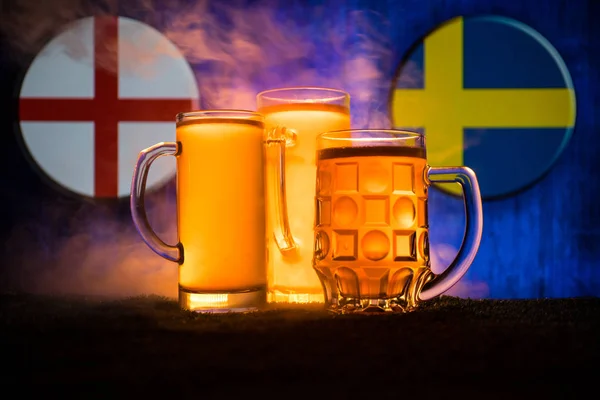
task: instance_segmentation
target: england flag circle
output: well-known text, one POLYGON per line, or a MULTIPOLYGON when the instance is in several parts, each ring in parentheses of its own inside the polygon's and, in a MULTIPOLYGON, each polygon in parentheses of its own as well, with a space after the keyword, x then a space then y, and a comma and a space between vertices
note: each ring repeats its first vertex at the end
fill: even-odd
MULTIPOLYGON (((19 115, 23 143, 31 159, 47 178, 73 193, 90 198, 119 198, 129 196, 133 168, 140 150, 159 142, 175 140, 175 117, 177 113, 194 110, 199 102, 198 86, 192 69, 175 45, 153 27, 127 17, 103 16, 86 18, 75 21, 46 45, 33 61, 25 76, 20 92, 19 115)), ((147 182, 147 190, 159 188, 175 175, 175 160, 171 157, 162 157, 153 164, 147 182)))

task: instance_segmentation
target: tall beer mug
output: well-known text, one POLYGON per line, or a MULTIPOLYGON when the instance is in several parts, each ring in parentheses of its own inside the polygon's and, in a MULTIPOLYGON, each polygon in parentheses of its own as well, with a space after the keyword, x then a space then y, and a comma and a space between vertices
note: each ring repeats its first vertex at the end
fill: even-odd
POLYGON ((176 142, 159 143, 140 152, 135 168, 131 188, 131 212, 135 226, 146 244, 160 256, 179 264, 179 302, 183 309, 208 312, 238 312, 258 309, 266 303, 267 278, 266 269, 266 230, 264 168, 264 120, 262 115, 251 111, 223 110, 210 110, 178 114, 176 124, 176 142), (148 222, 144 205, 144 195, 148 171, 153 161, 162 155, 174 155, 177 160, 177 203, 178 243, 170 246, 157 236, 148 222))
POLYGON ((257 111, 264 115, 266 131, 269 137, 266 148, 267 173, 268 269, 269 283, 268 302, 291 303, 324 302, 322 285, 312 267, 314 202, 314 182, 316 171, 316 136, 327 131, 350 129, 350 95, 342 90, 314 87, 295 87, 266 90, 257 95, 257 111), (281 141, 285 142, 285 149, 281 152, 281 141))

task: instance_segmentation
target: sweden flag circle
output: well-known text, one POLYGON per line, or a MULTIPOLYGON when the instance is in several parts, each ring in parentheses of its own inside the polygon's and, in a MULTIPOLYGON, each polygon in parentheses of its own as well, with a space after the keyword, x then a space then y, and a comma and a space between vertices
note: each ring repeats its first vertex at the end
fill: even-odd
MULTIPOLYGON (((443 23, 410 48, 400 64, 394 79, 389 102, 391 120, 395 128, 423 131, 426 137, 428 163, 433 166, 468 166, 477 173, 483 199, 501 198, 516 193, 534 184, 546 174, 568 144, 575 123, 576 107, 574 88, 567 67, 554 47, 539 33, 523 23, 505 17, 487 16, 458 17, 443 23)), ((444 192, 459 194, 461 190, 455 184, 441 187, 444 192)))

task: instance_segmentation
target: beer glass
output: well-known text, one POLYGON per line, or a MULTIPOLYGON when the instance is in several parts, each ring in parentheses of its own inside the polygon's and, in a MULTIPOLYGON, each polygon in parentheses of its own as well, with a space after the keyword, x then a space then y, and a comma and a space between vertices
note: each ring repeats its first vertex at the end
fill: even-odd
POLYGON ((420 301, 437 297, 452 287, 468 270, 478 250, 481 238, 483 221, 481 198, 476 174, 468 167, 431 167, 427 165, 425 137, 418 133, 395 130, 348 130, 320 134, 317 139, 317 168, 315 205, 313 266, 323 286, 326 307, 332 311, 341 313, 366 312, 404 312, 414 310, 420 301), (434 274, 430 267, 427 202, 430 182, 457 183, 463 188, 466 216, 466 227, 462 244, 453 262, 441 274, 434 274))
POLYGON ((267 143, 267 205, 269 258, 268 263, 269 283, 268 302, 290 303, 323 302, 323 297, 321 285, 311 266, 313 233, 312 228, 312 220, 314 213, 314 177, 316 172, 315 155, 315 142, 317 134, 333 130, 350 129, 349 95, 342 90, 314 87, 296 87, 267 90, 257 94, 257 107, 259 112, 264 115, 266 129, 269 136, 267 143), (280 141, 286 142, 285 155, 280 150, 280 141), (279 132, 281 137, 277 138, 274 132, 279 132), (280 131, 272 130, 281 127, 280 131))
POLYGON ((179 303, 183 309, 208 312, 241 312, 258 309, 266 303, 267 276, 266 271, 266 230, 264 170, 264 118, 256 112, 231 110, 209 110, 177 114, 176 120, 176 142, 159 143, 140 152, 135 168, 131 188, 131 213, 138 232, 149 247, 162 257, 179 264, 179 303), (147 219, 144 203, 144 195, 147 175, 153 161, 163 155, 174 155, 177 160, 177 205, 178 243, 174 245, 167 244, 153 231, 147 219))

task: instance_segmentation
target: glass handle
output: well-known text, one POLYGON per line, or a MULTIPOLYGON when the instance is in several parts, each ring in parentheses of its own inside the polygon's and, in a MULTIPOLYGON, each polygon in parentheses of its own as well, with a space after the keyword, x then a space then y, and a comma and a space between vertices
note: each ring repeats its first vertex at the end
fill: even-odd
POLYGON ((447 291, 460 280, 470 267, 478 250, 482 235, 483 221, 482 202, 477 177, 473 170, 467 167, 428 167, 426 174, 427 178, 430 182, 449 183, 458 183, 463 189, 466 219, 465 230, 462 243, 455 258, 443 272, 437 275, 425 285, 419 296, 420 300, 428 300, 436 297, 447 291))
POLYGON ((286 145, 295 141, 296 136, 294 131, 283 127, 277 127, 266 132, 266 141, 265 139, 266 153, 267 197, 269 210, 274 210, 273 217, 273 233, 277 246, 282 254, 287 254, 297 249, 297 245, 295 242, 290 230, 287 207, 286 183, 285 174, 285 161, 286 145))
POLYGON ((180 151, 180 144, 173 142, 162 142, 145 149, 140 152, 135 166, 131 185, 130 202, 130 207, 133 221, 136 228, 144 241, 154 252, 168 260, 179 263, 183 263, 183 248, 180 242, 174 246, 166 243, 158 237, 151 227, 146 215, 145 202, 145 191, 147 178, 150 167, 153 161, 162 156, 167 155, 171 155, 176 156, 180 151))

